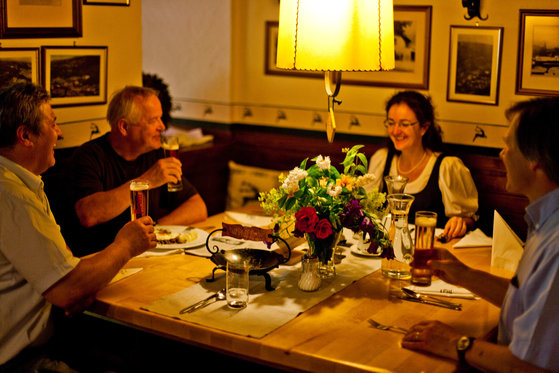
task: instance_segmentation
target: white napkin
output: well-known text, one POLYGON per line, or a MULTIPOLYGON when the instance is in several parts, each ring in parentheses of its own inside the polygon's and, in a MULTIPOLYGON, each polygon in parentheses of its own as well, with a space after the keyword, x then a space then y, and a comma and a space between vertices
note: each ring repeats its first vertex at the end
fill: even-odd
POLYGON ((182 254, 184 250, 181 248, 177 248, 179 249, 170 249, 166 250, 164 249, 160 249, 148 250, 137 256, 138 257, 143 257, 162 256, 178 254, 182 254))
POLYGON ((485 235, 482 230, 478 228, 473 231, 469 232, 459 241, 453 245, 453 248, 476 247, 492 246, 493 243, 493 239, 485 235))
POLYGON ((244 226, 267 227, 273 222, 273 217, 246 214, 228 211, 227 210, 226 215, 237 222, 238 222, 244 226))
POLYGON ((469 299, 479 299, 479 297, 474 294, 466 289, 461 287, 449 284, 441 280, 434 280, 429 287, 417 286, 407 286, 406 288, 414 291, 421 294, 443 297, 449 297, 469 299))
POLYGON ((524 245, 522 241, 515 233, 496 210, 494 213, 493 241, 491 262, 491 266, 502 268, 515 272, 519 261, 524 251, 523 247, 524 245))

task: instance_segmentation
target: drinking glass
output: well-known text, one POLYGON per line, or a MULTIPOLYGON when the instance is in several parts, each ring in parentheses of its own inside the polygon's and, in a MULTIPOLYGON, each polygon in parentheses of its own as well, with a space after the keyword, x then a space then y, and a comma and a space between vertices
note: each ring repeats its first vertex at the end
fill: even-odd
MULTIPOLYGON (((178 158, 179 147, 180 149, 178 138, 175 136, 162 136, 162 147, 165 153, 165 157, 171 157, 178 158)), ((169 192, 174 192, 179 191, 183 189, 182 181, 180 178, 179 181, 175 183, 169 182, 167 185, 169 192)))
POLYGON ((399 175, 398 175, 393 176, 389 175, 384 177, 387 187, 387 193, 389 194, 393 194, 404 193, 404 190, 407 183, 409 179, 407 177, 399 175))
POLYGON ((431 285, 432 271, 427 265, 427 261, 432 257, 436 225, 437 221, 437 213, 429 211, 417 211, 415 215, 415 246, 411 271, 411 280, 412 284, 422 286, 427 286, 431 285))
POLYGON ((248 303, 249 283, 249 267, 246 261, 240 260, 242 261, 235 261, 227 262, 226 275, 226 297, 228 306, 235 309, 240 309, 246 307, 248 303))
POLYGON ((148 215, 149 199, 149 182, 146 180, 134 180, 130 182, 130 201, 131 221, 141 217, 148 215))

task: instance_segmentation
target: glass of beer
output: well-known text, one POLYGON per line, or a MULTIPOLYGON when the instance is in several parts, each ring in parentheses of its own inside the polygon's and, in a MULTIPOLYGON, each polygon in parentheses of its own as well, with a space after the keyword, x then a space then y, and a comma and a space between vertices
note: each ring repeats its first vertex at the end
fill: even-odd
POLYGON ((436 225, 437 223, 437 213, 428 211, 417 211, 415 215, 415 245, 411 273, 411 280, 412 284, 422 286, 427 286, 431 285, 432 270, 427 265, 427 261, 432 257, 436 225))
POLYGON ((131 221, 148 215, 149 195, 149 184, 147 180, 134 180, 130 182, 130 197, 131 221))
MULTIPOLYGON (((162 147, 165 153, 165 157, 171 157, 178 158, 179 146, 179 142, 177 136, 162 136, 162 147)), ((174 192, 179 191, 183 189, 182 181, 179 177, 179 181, 175 183, 168 183, 167 186, 169 192, 174 192)))

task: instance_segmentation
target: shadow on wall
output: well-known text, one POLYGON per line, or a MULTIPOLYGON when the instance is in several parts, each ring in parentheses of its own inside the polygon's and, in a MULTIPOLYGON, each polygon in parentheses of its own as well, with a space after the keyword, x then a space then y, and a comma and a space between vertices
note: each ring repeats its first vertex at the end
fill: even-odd
POLYGON ((168 85, 160 77, 155 74, 151 74, 143 73, 142 76, 143 86, 151 88, 157 90, 159 93, 159 98, 161 102, 163 113, 162 120, 167 128, 171 120, 170 113, 172 106, 172 100, 168 90, 168 85))

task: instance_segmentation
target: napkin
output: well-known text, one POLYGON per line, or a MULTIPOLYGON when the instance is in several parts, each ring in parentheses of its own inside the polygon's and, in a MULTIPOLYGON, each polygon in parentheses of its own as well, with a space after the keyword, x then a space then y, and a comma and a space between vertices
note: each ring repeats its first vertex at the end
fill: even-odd
POLYGON ((244 226, 267 227, 274 221, 272 217, 247 214, 227 211, 225 215, 244 226))
POLYGON ((148 250, 137 256, 138 257, 146 257, 159 256, 163 256, 177 254, 182 254, 184 250, 181 248, 177 248, 179 249, 160 249, 148 250))
POLYGON ((419 286, 407 286, 406 288, 414 291, 421 294, 443 297, 449 297, 469 299, 479 299, 479 297, 474 294, 466 289, 461 287, 449 284, 441 280, 434 280, 429 287, 419 286))
POLYGON ((142 270, 144 268, 127 268, 125 269, 121 269, 110 282, 110 284, 111 284, 129 276, 130 276, 142 270))
POLYGON ((491 261, 491 266, 502 268, 515 272, 519 261, 523 253, 524 249, 523 250, 524 243, 515 233, 497 211, 495 209, 494 216, 493 237, 493 241, 491 261))
POLYGON ((493 242, 492 238, 485 235, 482 230, 478 228, 473 231, 469 232, 459 241, 453 245, 453 248, 478 247, 491 246, 493 242))

